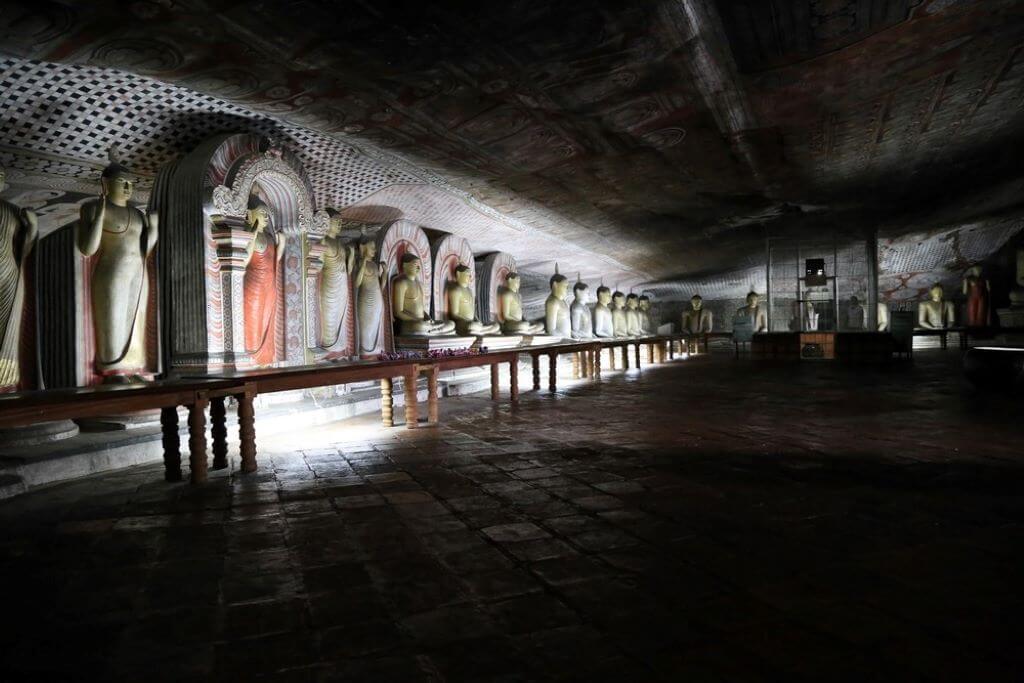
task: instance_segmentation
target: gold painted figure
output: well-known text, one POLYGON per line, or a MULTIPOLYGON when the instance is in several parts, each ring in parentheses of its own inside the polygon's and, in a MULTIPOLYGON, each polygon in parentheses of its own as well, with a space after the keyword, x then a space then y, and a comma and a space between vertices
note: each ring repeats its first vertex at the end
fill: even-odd
POLYGON ((451 320, 441 321, 433 321, 426 315, 422 288, 419 277, 422 266, 420 258, 411 253, 405 253, 401 260, 402 274, 398 276, 392 284, 392 309, 394 318, 399 322, 399 334, 405 336, 437 336, 454 334, 457 324, 451 320))
POLYGON ((517 335, 544 335, 544 323, 533 323, 523 320, 521 296, 519 292, 521 284, 518 274, 513 272, 508 274, 505 287, 499 292, 499 301, 501 309, 503 322, 501 327, 504 334, 517 335))
POLYGON ((612 304, 611 308, 613 331, 614 337, 624 337, 629 336, 627 319, 626 314, 626 295, 620 291, 616 291, 612 297, 612 304))
POLYGON ((128 203, 134 188, 134 180, 127 169, 117 162, 112 151, 112 160, 101 175, 101 197, 83 204, 76 233, 76 247, 84 257, 96 256, 95 266, 89 279, 90 301, 95 338, 94 369, 107 382, 143 381, 139 373, 145 369, 147 360, 146 327, 149 288, 146 262, 158 239, 158 218, 154 211, 146 214, 128 203))
POLYGON ((574 286, 573 290, 574 300, 570 308, 571 331, 573 339, 592 339, 595 333, 592 313, 588 305, 588 298, 589 292, 587 284, 579 280, 574 286))
MULTIPOLYGON (((25 292, 24 267, 35 245, 38 232, 36 216, 32 211, 20 208, 9 202, 0 199, 0 391, 13 391, 18 389, 22 383, 19 353, 21 341, 23 313, 26 305, 34 305, 33 301, 26 301, 25 292)), ((0 165, 0 192, 5 188, 6 172, 0 165)))
POLYGON ((460 335, 495 335, 500 334, 500 325, 496 323, 485 324, 477 319, 475 313, 475 297, 470 285, 472 278, 472 270, 467 266, 461 263, 455 270, 456 281, 448 283, 446 295, 448 300, 448 317, 455 322, 456 330, 460 335))
POLYGON ((597 290, 597 302, 594 307, 593 313, 594 335, 600 338, 610 338, 614 336, 614 332, 613 315, 610 306, 612 302, 612 292, 608 287, 601 285, 597 290))
POLYGON ((356 268, 353 285, 356 295, 356 317, 359 348, 358 355, 371 355, 380 351, 380 325, 383 312, 383 289, 385 269, 384 264, 376 260, 376 241, 370 237, 364 237, 360 240, 358 264, 356 268))
POLYGON ((548 335, 568 338, 572 337, 572 332, 569 307, 565 300, 568 288, 568 281, 566 277, 557 273, 550 278, 549 284, 551 292, 545 301, 545 330, 548 335))
POLYGON ((694 295, 691 299, 691 309, 683 313, 682 322, 682 331, 692 334, 698 334, 709 333, 713 331, 713 315, 711 311, 703 308, 703 303, 701 295, 694 295))
POLYGON ((746 297, 746 306, 742 307, 737 310, 736 317, 745 317, 751 320, 754 333, 767 332, 768 327, 766 311, 760 305, 760 295, 752 290, 746 297))
POLYGON ((941 284, 936 283, 929 291, 929 300, 921 302, 918 307, 918 327, 928 329, 944 329, 954 325, 955 319, 955 310, 952 303, 944 300, 944 291, 941 284))

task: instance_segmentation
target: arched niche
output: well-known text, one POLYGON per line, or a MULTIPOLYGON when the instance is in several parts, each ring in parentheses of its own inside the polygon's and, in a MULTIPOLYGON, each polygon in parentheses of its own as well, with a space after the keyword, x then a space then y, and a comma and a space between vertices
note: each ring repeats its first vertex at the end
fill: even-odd
POLYGON ((414 253, 421 261, 420 283, 423 291, 425 311, 431 310, 432 288, 432 264, 430 244, 425 232, 417 225, 407 220, 402 219, 393 222, 382 229, 377 236, 377 256, 384 265, 385 273, 383 296, 384 300, 383 315, 381 321, 381 334, 378 338, 382 341, 384 351, 394 351, 394 331, 391 304, 391 285, 396 276, 401 272, 401 259, 407 253, 414 253))
POLYGON ((477 303, 480 320, 484 322, 504 322, 501 315, 499 296, 501 291, 505 286, 508 273, 517 272, 516 262, 512 256, 504 252, 493 252, 476 261, 477 281, 477 303))
POLYGON ((239 368, 268 363, 297 364, 310 361, 316 342, 311 321, 310 292, 316 277, 316 258, 310 259, 311 246, 319 244, 327 225, 326 214, 316 212, 310 185, 302 166, 292 154, 274 146, 263 136, 233 133, 208 140, 183 159, 160 170, 151 201, 161 215, 160 275, 164 316, 163 347, 167 367, 171 373, 239 368), (246 344, 246 271, 252 263, 248 249, 254 238, 247 224, 247 211, 251 197, 259 197, 270 209, 273 227, 267 231, 278 247, 284 243, 275 278, 274 349, 270 357, 255 358, 246 344))
POLYGON ((431 309, 431 315, 434 320, 448 320, 448 305, 447 288, 448 284, 455 281, 455 270, 461 264, 470 268, 475 281, 473 252, 468 241, 464 238, 448 234, 434 240, 431 245, 433 257, 433 276, 432 293, 433 305, 431 309))

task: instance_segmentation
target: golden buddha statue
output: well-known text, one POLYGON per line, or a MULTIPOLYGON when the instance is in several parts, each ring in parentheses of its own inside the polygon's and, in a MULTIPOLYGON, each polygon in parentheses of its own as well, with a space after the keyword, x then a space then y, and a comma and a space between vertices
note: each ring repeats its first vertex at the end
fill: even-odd
POLYGON ((322 241, 324 246, 323 265, 320 276, 319 300, 320 316, 320 344, 325 350, 335 345, 340 338, 349 296, 349 285, 348 276, 352 275, 355 258, 355 249, 342 241, 340 237, 342 221, 339 215, 331 215, 327 232, 322 241))
POLYGON ((626 314, 626 295, 620 291, 616 291, 612 297, 611 316, 612 314, 613 335, 616 337, 624 337, 629 336, 628 325, 626 314))
POLYGON ((594 307, 593 316, 594 336, 601 338, 609 338, 614 336, 613 314, 610 306, 612 302, 612 292, 608 287, 601 285, 597 290, 597 302, 594 307))
POLYGON ((531 322, 523 320, 521 296, 519 292, 521 284, 518 273, 512 272, 507 275, 505 287, 499 291, 499 302, 503 321, 500 327, 505 334, 516 335, 544 335, 544 324, 531 322))
MULTIPOLYGON (((36 243, 38 233, 36 216, 32 211, 22 209, 7 201, 0 199, 0 392, 18 391, 25 388, 26 381, 31 383, 33 378, 24 376, 20 355, 24 316, 27 307, 33 306, 35 302, 26 297, 25 266, 36 243)), ((0 193, 5 189, 6 170, 0 165, 0 193)))
POLYGON ((419 257, 411 253, 405 253, 401 259, 402 273, 392 282, 392 315, 399 324, 399 334, 405 336, 437 336, 454 334, 457 324, 451 320, 441 321, 433 321, 427 316, 422 287, 419 277, 422 267, 419 257))
POLYGON ((364 356, 375 354, 381 351, 380 327, 384 301, 382 291, 384 282, 385 270, 384 264, 376 260, 376 240, 365 236, 359 242, 359 255, 354 277, 353 286, 356 298, 356 317, 359 355, 364 356))
POLYGON ((146 214, 128 203, 133 193, 134 179, 126 168, 115 159, 116 151, 112 150, 110 163, 101 174, 101 196, 82 205, 76 233, 76 247, 83 256, 95 258, 95 264, 88 279, 92 320, 95 338, 94 370, 106 382, 142 381, 147 364, 146 326, 149 292, 147 261, 158 239, 158 219, 155 211, 146 214))
POLYGON ((625 311, 627 336, 633 337, 640 336, 641 332, 639 313, 638 309, 639 303, 637 294, 630 293, 626 298, 626 306, 625 311))
POLYGON ((549 285, 551 291, 545 302, 545 330, 548 335, 566 338, 572 337, 572 332, 569 307, 565 300, 568 288, 568 281, 565 276, 557 273, 557 266, 556 273, 550 278, 549 285))
POLYGON ((461 335, 474 335, 479 336, 500 334, 500 325, 496 323, 485 324, 478 320, 475 314, 475 297, 470 284, 472 280, 472 270, 464 264, 459 264, 455 270, 455 281, 448 283, 446 294, 448 303, 448 316, 455 324, 456 331, 461 335))
POLYGON ((751 320, 754 333, 768 332, 767 314, 763 307, 760 306, 760 295, 752 290, 746 297, 746 306, 739 308, 736 313, 737 318, 746 318, 751 320))
POLYGON ((929 299, 920 303, 918 307, 918 327, 928 329, 943 329, 953 326, 955 321, 955 310, 952 303, 944 300, 944 290, 941 284, 936 283, 929 289, 929 299))

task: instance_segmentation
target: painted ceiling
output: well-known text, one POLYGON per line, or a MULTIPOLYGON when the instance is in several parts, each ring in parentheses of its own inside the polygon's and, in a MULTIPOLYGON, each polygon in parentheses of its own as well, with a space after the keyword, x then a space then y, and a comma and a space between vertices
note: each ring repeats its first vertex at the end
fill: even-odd
POLYGON ((826 229, 853 236, 876 226, 885 239, 917 244, 966 226, 992 238, 979 252, 996 250, 1020 226, 1024 138, 1024 4, 1018 0, 719 0, 438 2, 271 0, 244 3, 201 0, 13 2, 0 1, 0 160, 13 169, 12 184, 62 220, 86 194, 111 142, 121 143, 128 163, 145 178, 213 133, 229 129, 262 131, 296 150, 310 174, 318 202, 366 222, 400 214, 431 228, 465 234, 476 250, 505 249, 538 273, 561 268, 662 290, 737 281, 754 271, 768 231, 812 235, 826 229))

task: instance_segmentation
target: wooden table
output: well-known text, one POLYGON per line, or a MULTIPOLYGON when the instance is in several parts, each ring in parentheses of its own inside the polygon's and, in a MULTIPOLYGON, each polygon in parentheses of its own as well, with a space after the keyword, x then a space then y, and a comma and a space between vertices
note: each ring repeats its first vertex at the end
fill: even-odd
POLYGON ((177 481, 181 478, 177 407, 184 406, 189 410, 189 434, 193 484, 206 479, 205 432, 205 411, 211 400, 240 391, 239 382, 232 379, 194 378, 186 380, 162 380, 142 384, 108 385, 23 392, 0 395, 0 428, 21 427, 41 422, 98 417, 160 409, 166 480, 177 481))
MULTIPOLYGON (((226 418, 224 399, 233 395, 238 403, 238 413, 241 465, 243 473, 257 470, 253 399, 260 394, 338 385, 379 379, 381 384, 382 424, 387 427, 394 426, 393 413, 393 380, 397 377, 404 377, 406 428, 415 428, 418 422, 416 388, 420 359, 402 359, 390 361, 367 361, 331 363, 280 368, 266 368, 228 372, 203 376, 232 384, 210 394, 214 463, 215 468, 227 467, 226 418)), ((190 443, 193 483, 201 483, 206 477, 205 417, 199 410, 194 422, 190 411, 190 443)), ((169 454, 166 441, 173 418, 176 433, 176 412, 172 418, 170 408, 163 411, 168 424, 165 428, 165 463, 174 453, 169 454)))
POLYGON ((518 358, 522 349, 517 348, 504 350, 454 356, 422 359, 418 361, 417 375, 426 374, 428 381, 428 423, 437 424, 439 420, 438 391, 438 377, 440 372, 475 367, 490 366, 490 377, 491 399, 497 401, 500 396, 500 364, 507 363, 509 367, 510 391, 510 399, 513 404, 518 403, 518 358))
POLYGON ((600 376, 600 341, 572 341, 547 345, 522 347, 517 351, 531 355, 533 390, 540 390, 541 386, 540 375, 540 356, 545 355, 549 358, 549 391, 553 392, 557 391, 557 356, 570 353, 583 355, 583 360, 576 359, 577 366, 585 377, 594 378, 600 376))

